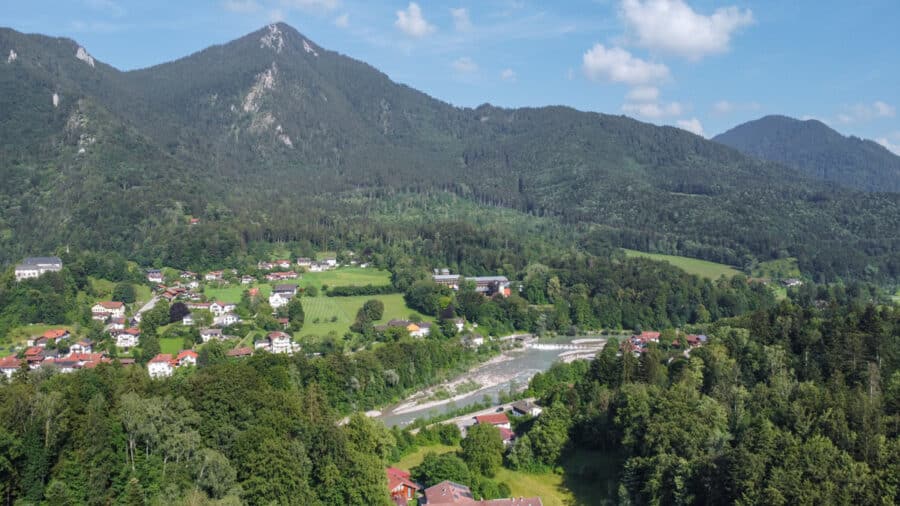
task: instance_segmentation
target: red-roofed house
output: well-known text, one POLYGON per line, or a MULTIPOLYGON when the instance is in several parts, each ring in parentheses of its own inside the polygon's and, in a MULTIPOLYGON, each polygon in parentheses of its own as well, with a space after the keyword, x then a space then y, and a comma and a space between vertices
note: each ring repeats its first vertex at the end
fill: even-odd
POLYGON ((476 423, 479 424, 486 424, 493 425, 499 428, 511 429, 510 421, 505 413, 496 413, 494 414, 480 415, 475 417, 476 423))
POLYGON ((232 357, 241 358, 251 356, 253 353, 253 349, 249 347, 242 347, 240 348, 236 348, 231 350, 226 353, 227 356, 232 357))
POLYGON ((123 302, 107 301, 102 301, 97 303, 91 308, 92 314, 92 319, 100 321, 105 321, 110 318, 123 318, 125 315, 125 308, 123 302))
POLYGON ((512 443, 516 438, 515 432, 509 429, 503 427, 499 427, 499 431, 504 445, 508 445, 512 443))
POLYGON ((388 486, 390 493, 393 502, 399 506, 405 506, 409 500, 414 499, 417 493, 423 487, 412 481, 409 473, 393 467, 389 467, 386 471, 388 482, 388 486))
POLYGON ((455 505, 478 506, 543 506, 542 500, 538 497, 525 497, 483 500, 475 500, 473 495, 469 487, 450 481, 444 481, 424 490, 424 497, 420 504, 429 506, 434 505, 455 505))
POLYGON ((11 379, 13 375, 21 366, 22 360, 18 359, 15 355, 12 355, 0 358, 0 373, 4 374, 8 378, 6 379, 11 379))
POLYGON ((173 362, 173 358, 171 354, 159 354, 149 361, 147 365, 148 371, 151 378, 167 377, 172 375, 174 368, 172 362, 173 362))
POLYGON ((197 364, 198 354, 191 350, 182 350, 177 356, 175 360, 178 367, 187 366, 194 366, 197 364))

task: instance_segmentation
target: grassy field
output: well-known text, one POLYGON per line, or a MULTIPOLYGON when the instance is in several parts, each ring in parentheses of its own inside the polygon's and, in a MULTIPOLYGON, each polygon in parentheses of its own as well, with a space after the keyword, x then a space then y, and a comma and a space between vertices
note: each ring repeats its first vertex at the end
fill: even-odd
POLYGON ((160 338, 159 341, 160 345, 161 353, 167 353, 171 354, 176 355, 183 349, 183 338, 160 338))
POLYGON ((306 297, 302 298, 305 315, 305 323, 299 335, 315 334, 321 336, 333 331, 341 335, 348 330, 355 319, 357 312, 367 300, 377 299, 383 302, 385 307, 384 316, 378 323, 384 323, 391 319, 406 319, 415 311, 406 306, 402 294, 390 294, 388 295, 339 297, 327 297, 321 296, 313 298, 306 297), (337 321, 331 322, 333 317, 337 317, 337 321), (316 318, 319 322, 315 323, 316 318))
POLYGON ((758 263, 752 270, 752 276, 760 278, 769 278, 775 280, 787 278, 800 278, 802 274, 798 266, 797 258, 789 257, 758 263))
POLYGON ((390 284, 390 273, 387 271, 374 269, 353 267, 347 267, 324 272, 306 273, 301 276, 300 286, 304 288, 314 286, 321 291, 322 285, 335 286, 364 286, 368 285, 381 286, 390 284))
MULTIPOLYGON (((538 473, 517 472, 501 467, 494 479, 510 486, 512 497, 522 497, 539 496, 545 506, 593 505, 602 503, 605 494, 603 489, 607 488, 596 480, 581 482, 581 479, 574 480, 570 477, 550 472, 538 473), (566 482, 572 482, 578 493, 573 493, 566 482)), ((458 451, 460 446, 435 445, 421 448, 401 459, 393 466, 407 471, 421 463, 427 453, 432 452, 441 454, 458 451)), ((583 470, 587 466, 593 466, 596 461, 596 455, 584 453, 571 458, 563 465, 567 470, 572 469, 583 470)))
POLYGON ((73 332, 74 327, 70 325, 57 325, 35 324, 31 324, 13 328, 4 338, 0 339, 0 346, 4 347, 1 351, 6 351, 7 346, 25 345, 27 340, 33 337, 39 336, 48 330, 61 328, 73 332))
MULTIPOLYGON (((370 284, 374 286, 381 286, 390 284, 390 272, 381 270, 357 268, 342 268, 330 271, 302 274, 300 280, 288 280, 276 284, 299 284, 302 288, 315 287, 321 291, 323 285, 334 286, 365 286, 370 284)), ((239 302, 243 291, 251 286, 235 284, 221 288, 212 287, 208 286, 204 287, 204 293, 209 300, 220 300, 224 302, 239 302)), ((250 285, 260 288, 261 294, 266 298, 271 292, 272 284, 268 283, 250 285)))
POLYGON ((632 257, 642 257, 654 260, 667 262, 691 274, 711 279, 717 279, 721 276, 729 277, 742 273, 730 266, 713 262, 686 257, 660 254, 647 253, 634 250, 624 249, 627 256, 632 257))

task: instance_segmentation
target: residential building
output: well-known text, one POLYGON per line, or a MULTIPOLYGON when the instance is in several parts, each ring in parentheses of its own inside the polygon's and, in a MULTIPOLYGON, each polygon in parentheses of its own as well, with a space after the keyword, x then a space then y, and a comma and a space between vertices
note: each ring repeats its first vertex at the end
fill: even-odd
POLYGON ((220 341, 224 339, 224 335, 221 329, 204 328, 200 330, 200 336, 203 343, 209 342, 211 340, 218 340, 220 341))
POLYGON ((388 488, 393 502, 400 506, 406 506, 410 500, 414 499, 422 487, 411 479, 410 473, 390 466, 386 471, 388 482, 388 488))
POLYGON ((149 269, 147 272, 147 280, 152 283, 164 283, 164 277, 162 271, 157 269, 149 269))
POLYGON ((22 263, 15 266, 15 273, 16 281, 21 281, 27 279, 37 278, 47 272, 57 272, 61 271, 63 265, 61 259, 57 257, 30 257, 24 259, 22 263))
POLYGON ((114 301, 102 301, 97 303, 91 308, 92 314, 92 319, 100 321, 105 321, 111 318, 124 318, 125 314, 125 307, 122 302, 114 301))
POLYGON ((173 358, 171 354, 159 354, 148 362, 147 366, 150 377, 153 378, 168 377, 172 375, 174 371, 173 358))
POLYGON ((482 500, 475 500, 471 490, 467 486, 457 483, 449 481, 444 481, 424 490, 424 496, 420 502, 421 505, 454 505, 477 506, 544 506, 540 497, 525 497, 498 499, 482 500))
POLYGON ((506 414, 504 413, 493 413, 495 414, 480 415, 475 417, 476 424, 487 424, 495 426, 499 428, 511 429, 511 424, 506 414))
POLYGON ((10 355, 2 358, 0 358, 0 373, 6 376, 7 379, 11 379, 13 375, 21 366, 22 360, 18 358, 14 355, 10 355))
POLYGON ((226 353, 227 356, 237 358, 241 358, 251 356, 253 352, 253 349, 248 347, 242 347, 240 348, 236 348, 231 350, 226 353))
POLYGON ((195 322, 193 314, 189 313, 190 314, 185 315, 182 320, 182 324, 185 326, 193 326, 195 322))
POLYGON ((512 408, 510 412, 513 416, 537 416, 541 414, 542 408, 530 401, 522 400, 523 401, 518 401, 512 404, 512 408))
POLYGON ((220 281, 222 280, 224 275, 223 271, 212 271, 207 273, 206 273, 204 277, 204 280, 209 281, 220 281))
POLYGON ((281 284, 274 287, 269 298, 269 304, 274 309, 287 305, 290 300, 297 294, 297 285, 289 284, 281 284))
POLYGON ((215 317, 213 321, 214 325, 221 327, 227 327, 235 324, 240 322, 240 318, 234 313, 230 312, 215 317))
POLYGON ((232 312, 236 309, 236 304, 216 301, 210 304, 209 309, 213 314, 217 316, 232 312))
POLYGON ((293 352, 292 345, 292 340, 290 335, 284 332, 276 331, 268 334, 268 339, 270 343, 269 351, 272 353, 285 353, 289 354, 293 352))
POLYGON ((462 276, 455 274, 449 274, 448 269, 444 269, 439 272, 436 270, 432 277, 435 283, 450 287, 454 290, 459 290, 462 281, 474 283, 476 292, 481 293, 489 297, 499 293, 507 298, 511 294, 511 285, 508 279, 504 276, 483 276, 462 278, 462 276))
POLYGON ((140 336, 140 329, 133 327, 131 327, 118 332, 115 336, 115 343, 117 348, 121 348, 126 350, 138 345, 140 336))
POLYGON ((82 339, 75 343, 70 346, 69 351, 70 354, 88 354, 92 353, 92 341, 89 339, 82 339))
POLYGON ((253 277, 248 275, 244 275, 241 279, 241 284, 246 285, 252 284, 256 279, 253 277))
POLYGON ((191 366, 196 366, 197 364, 198 354, 191 350, 184 350, 179 353, 175 359, 176 367, 191 366))

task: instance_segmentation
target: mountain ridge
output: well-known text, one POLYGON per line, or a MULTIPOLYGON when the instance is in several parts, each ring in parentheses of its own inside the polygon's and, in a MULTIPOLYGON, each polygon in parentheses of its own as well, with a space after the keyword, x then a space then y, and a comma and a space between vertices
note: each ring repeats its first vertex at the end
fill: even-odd
POLYGON ((860 276, 873 261, 879 271, 893 277, 900 267, 888 252, 896 248, 900 201, 892 195, 864 196, 773 163, 757 161, 731 148, 671 127, 658 127, 623 116, 581 111, 561 106, 508 109, 488 105, 460 109, 395 81, 369 65, 323 48, 286 24, 276 24, 173 61, 124 73, 97 61, 94 68, 73 56, 74 45, 55 49, 49 39, 0 30, 0 52, 18 39, 31 46, 12 64, 0 64, 0 106, 12 113, 0 122, 0 154, 15 161, 3 170, 16 184, 0 194, 7 201, 0 224, 0 258, 7 260, 49 245, 69 244, 120 251, 132 257, 193 265, 207 262, 200 253, 192 260, 169 258, 184 214, 208 217, 204 241, 221 245, 219 254, 235 254, 250 241, 297 237, 314 220, 332 224, 360 220, 353 213, 394 194, 447 192, 481 205, 508 207, 526 214, 548 216, 624 247, 710 259, 736 265, 786 255, 800 257, 806 268, 833 276, 860 276), (99 216, 80 199, 65 198, 66 188, 77 188, 96 207, 116 209, 115 216, 99 216), (855 249, 852 254, 809 244, 808 236, 855 249), (27 223, 47 223, 47 234, 29 236, 27 223), (867 221, 845 216, 851 208, 880 219, 867 221), (62 96, 57 106, 49 102, 53 92, 62 96), (300 205, 306 219, 294 217, 300 205))
POLYGON ((801 120, 781 115, 770 115, 737 126, 716 136, 712 140, 732 147, 748 155, 783 164, 820 180, 831 181, 850 187, 866 191, 900 192, 900 157, 873 141, 853 136, 845 136, 817 119, 801 120))

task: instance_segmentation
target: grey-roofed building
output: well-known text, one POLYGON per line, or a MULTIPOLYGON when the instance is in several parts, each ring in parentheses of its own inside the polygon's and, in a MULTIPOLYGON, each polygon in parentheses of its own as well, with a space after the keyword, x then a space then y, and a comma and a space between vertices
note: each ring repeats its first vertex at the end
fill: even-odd
POLYGON ((38 278, 46 272, 59 272, 62 268, 62 260, 57 257, 31 257, 23 259, 23 262, 15 267, 15 276, 17 281, 28 279, 38 278))

